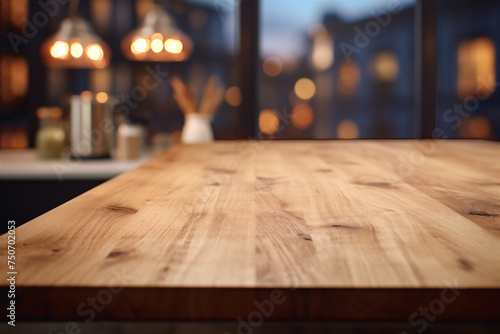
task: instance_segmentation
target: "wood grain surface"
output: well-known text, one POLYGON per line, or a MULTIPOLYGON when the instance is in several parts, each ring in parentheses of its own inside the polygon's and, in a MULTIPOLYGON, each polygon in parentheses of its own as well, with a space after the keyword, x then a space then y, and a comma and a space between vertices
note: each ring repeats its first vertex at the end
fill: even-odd
MULTIPOLYGON (((500 144, 486 141, 348 141, 226 142, 176 147, 136 169, 111 180, 22 226, 17 229, 17 285, 22 306, 19 314, 26 319, 81 318, 75 310, 80 303, 110 287, 121 287, 112 293, 114 300, 95 316, 105 319, 230 319, 252 311, 254 300, 263 300, 279 288, 287 298, 268 318, 275 319, 405 319, 413 312, 454 289, 460 292, 441 315, 442 319, 500 319, 500 144)), ((6 256, 5 235, 0 238, 2 259, 6 256)))

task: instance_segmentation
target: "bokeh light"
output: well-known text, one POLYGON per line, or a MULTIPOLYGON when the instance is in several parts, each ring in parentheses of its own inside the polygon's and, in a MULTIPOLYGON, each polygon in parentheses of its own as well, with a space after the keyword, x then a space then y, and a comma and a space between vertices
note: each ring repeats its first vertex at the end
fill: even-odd
POLYGON ((103 92, 100 92, 96 94, 96 100, 100 103, 105 103, 107 102, 109 98, 107 93, 103 92))
POLYGON ((151 47, 152 51, 156 53, 160 53, 163 49, 163 37, 161 34, 157 33, 156 33, 152 35, 151 40, 151 47))
POLYGON ((242 101, 242 95, 241 90, 240 88, 236 86, 232 86, 227 89, 225 95, 225 99, 228 104, 234 107, 237 107, 241 105, 242 101))
POLYGON ((90 45, 87 49, 87 55, 91 60, 98 61, 103 59, 103 51, 100 45, 94 44, 92 45, 90 45))
POLYGON ((482 116, 475 116, 477 117, 472 117, 468 119, 464 120, 459 130, 459 133, 462 138, 474 138, 483 139, 488 138, 491 134, 492 130, 492 126, 490 121, 486 117, 482 116))
POLYGON ((174 54, 178 54, 182 52, 183 48, 183 45, 181 41, 176 39, 167 39, 165 42, 165 49, 166 51, 174 54))
POLYGON ((50 50, 51 56, 55 58, 60 58, 64 57, 68 55, 69 49, 68 43, 60 41, 56 41, 50 50))
POLYGON ((294 89, 296 95, 300 98, 304 100, 308 100, 312 98, 316 93, 316 86, 312 80, 307 78, 300 78, 296 83, 294 89))
POLYGON ((397 56, 391 52, 385 51, 377 54, 374 59, 372 65, 372 73, 375 78, 379 81, 384 82, 392 82, 396 80, 399 74, 399 62, 397 56))
POLYGON ((314 68, 319 71, 324 71, 331 67, 334 61, 334 46, 332 38, 328 34, 328 32, 325 26, 321 24, 315 24, 309 28, 308 33, 313 42, 312 51, 310 61, 314 68))
POLYGON ((301 130, 309 128, 312 124, 314 120, 314 113, 313 109, 309 106, 305 104, 300 104, 293 108, 292 113, 292 123, 297 129, 301 129, 301 130))
POLYGON ((131 45, 131 49, 132 53, 137 54, 145 53, 145 52, 149 51, 150 47, 149 40, 147 40, 143 38, 137 38, 131 45))
POLYGON ((496 64, 495 60, 496 56, 495 45, 491 38, 481 37, 471 40, 467 40, 459 44, 458 55, 457 92, 460 98, 464 99, 468 96, 478 94, 488 97, 495 91, 496 73, 496 64))
POLYGON ((283 69, 283 64, 281 60, 279 58, 275 57, 267 57, 264 61, 262 67, 263 65, 263 70, 266 75, 273 77, 275 77, 282 73, 283 69))
POLYGON ((280 123, 279 118, 275 112, 273 110, 269 109, 265 109, 260 112, 259 119, 259 127, 261 132, 265 134, 272 135, 272 134, 276 133, 279 128, 280 123))
POLYGON ((90 91, 83 91, 80 96, 82 98, 80 99, 87 100, 91 100, 93 97, 93 93, 90 91))
POLYGON ((81 44, 77 42, 71 44, 70 52, 73 57, 76 58, 80 58, 83 54, 83 48, 81 44))
POLYGON ((360 82, 361 72, 358 64, 354 62, 343 62, 340 67, 339 76, 337 83, 337 88, 340 93, 345 97, 349 97, 353 96, 360 82))
POLYGON ((337 129, 337 137, 340 139, 354 139, 359 138, 359 130, 358 125, 353 121, 348 119, 340 122, 337 129))

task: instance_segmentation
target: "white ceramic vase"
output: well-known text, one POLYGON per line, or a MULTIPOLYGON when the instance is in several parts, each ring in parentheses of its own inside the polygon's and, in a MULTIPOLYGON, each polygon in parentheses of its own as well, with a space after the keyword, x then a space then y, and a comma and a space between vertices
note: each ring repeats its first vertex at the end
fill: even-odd
POLYGON ((183 143, 188 144, 210 142, 214 140, 213 135, 211 124, 211 116, 194 113, 185 116, 185 123, 182 131, 182 135, 181 139, 183 143))

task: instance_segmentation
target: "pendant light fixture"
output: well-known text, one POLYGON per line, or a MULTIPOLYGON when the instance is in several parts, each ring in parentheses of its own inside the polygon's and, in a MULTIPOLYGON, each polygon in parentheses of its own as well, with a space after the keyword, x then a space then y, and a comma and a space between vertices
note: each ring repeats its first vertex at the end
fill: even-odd
POLYGON ((109 48, 106 44, 94 31, 88 22, 77 15, 78 12, 79 0, 71 0, 68 11, 68 17, 63 20, 59 29, 56 33, 44 42, 41 47, 41 53, 43 61, 48 67, 61 68, 103 68, 107 66, 111 57, 111 53, 109 48))
POLYGON ((171 62, 182 61, 188 59, 191 53, 193 46, 191 39, 177 28, 173 19, 170 15, 163 11, 160 5, 156 3, 151 10, 146 14, 141 26, 130 33, 122 40, 122 48, 125 55, 129 60, 140 61, 171 62))

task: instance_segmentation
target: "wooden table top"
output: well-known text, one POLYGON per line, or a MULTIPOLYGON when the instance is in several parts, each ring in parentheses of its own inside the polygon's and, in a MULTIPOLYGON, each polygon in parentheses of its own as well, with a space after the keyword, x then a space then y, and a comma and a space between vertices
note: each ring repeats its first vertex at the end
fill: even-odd
MULTIPOLYGON (((121 287, 112 291, 113 300, 95 315, 103 319, 235 319, 252 311, 256 301, 270 299, 275 292, 287 300, 276 307, 270 319, 406 319, 413 312, 437 298, 444 298, 443 291, 458 291, 456 301, 448 303, 442 319, 469 318, 499 319, 500 304, 500 143, 484 141, 411 141, 356 141, 217 142, 209 144, 177 146, 136 169, 119 176, 16 229, 17 285, 22 307, 17 312, 26 319, 81 318, 79 304, 111 287, 121 287)), ((2 245, 7 244, 5 235, 0 238, 2 245)), ((6 248, 2 246, 1 255, 6 256, 6 248)))

